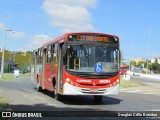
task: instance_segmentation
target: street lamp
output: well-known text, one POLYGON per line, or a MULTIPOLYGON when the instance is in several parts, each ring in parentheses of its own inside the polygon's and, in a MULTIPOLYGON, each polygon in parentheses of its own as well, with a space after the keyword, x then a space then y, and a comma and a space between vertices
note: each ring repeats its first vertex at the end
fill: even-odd
POLYGON ((131 71, 131 66, 132 56, 131 58, 132 54, 132 39, 130 42, 130 54, 129 67, 129 71, 131 71))
POLYGON ((152 28, 148 28, 148 56, 147 65, 147 69, 146 74, 148 74, 149 62, 150 50, 150 33, 152 28))
POLYGON ((4 33, 4 39, 3 43, 2 56, 1 66, 1 70, 0 77, 2 77, 4 72, 4 58, 5 46, 6 36, 6 32, 13 32, 14 34, 14 31, 12 30, 5 30, 4 33))

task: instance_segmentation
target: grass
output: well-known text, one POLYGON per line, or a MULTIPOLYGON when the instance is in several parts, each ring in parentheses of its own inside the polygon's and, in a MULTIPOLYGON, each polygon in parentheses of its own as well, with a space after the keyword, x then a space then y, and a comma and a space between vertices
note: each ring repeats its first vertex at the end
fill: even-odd
POLYGON ((19 77, 14 77, 14 74, 12 73, 6 73, 2 75, 4 76, 0 78, 0 80, 12 80, 22 78, 30 77, 30 73, 22 74, 19 75, 19 77))
POLYGON ((121 79, 120 84, 120 88, 124 88, 135 87, 144 86, 144 84, 138 82, 132 81, 128 81, 121 79))
MULTIPOLYGON (((3 97, 0 96, 0 112, 6 112, 10 111, 8 112, 12 111, 12 110, 9 105, 7 100, 3 97)), ((4 117, 0 116, 0 120, 22 120, 18 118, 7 117, 4 117)))
POLYGON ((4 98, 0 96, 0 111, 11 111, 11 110, 9 106, 8 101, 4 98))

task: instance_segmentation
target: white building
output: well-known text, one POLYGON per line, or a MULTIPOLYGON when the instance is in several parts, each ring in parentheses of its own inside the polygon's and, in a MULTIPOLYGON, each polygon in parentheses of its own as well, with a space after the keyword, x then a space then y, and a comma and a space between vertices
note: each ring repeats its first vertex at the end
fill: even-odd
POLYGON ((155 58, 151 59, 151 63, 155 63, 157 61, 158 64, 160 64, 160 56, 159 58, 155 58))
POLYGON ((158 58, 157 59, 158 64, 160 64, 160 57, 158 58))
POLYGON ((0 48, 0 52, 2 52, 2 48, 0 48))

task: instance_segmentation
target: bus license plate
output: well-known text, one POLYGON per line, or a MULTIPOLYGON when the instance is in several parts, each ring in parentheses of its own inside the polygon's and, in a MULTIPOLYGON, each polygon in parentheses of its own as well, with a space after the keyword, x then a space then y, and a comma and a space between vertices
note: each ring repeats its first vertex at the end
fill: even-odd
POLYGON ((98 92, 98 89, 90 89, 90 92, 98 92))

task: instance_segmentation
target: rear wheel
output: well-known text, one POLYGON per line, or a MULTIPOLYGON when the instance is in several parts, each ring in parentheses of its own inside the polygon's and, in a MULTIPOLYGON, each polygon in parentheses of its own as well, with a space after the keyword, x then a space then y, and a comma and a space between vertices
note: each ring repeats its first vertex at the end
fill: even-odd
POLYGON ((103 98, 103 96, 94 96, 95 103, 96 102, 101 102, 103 98))

